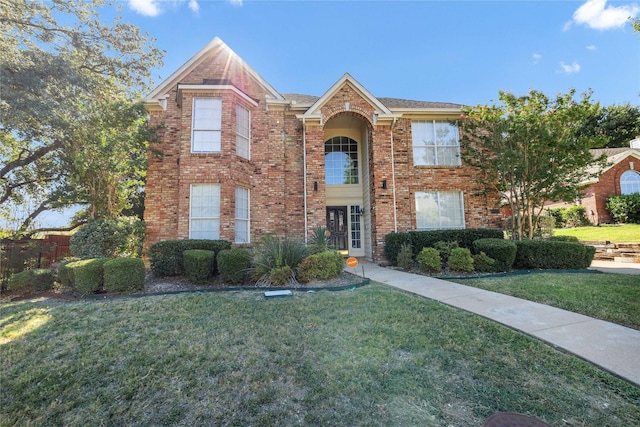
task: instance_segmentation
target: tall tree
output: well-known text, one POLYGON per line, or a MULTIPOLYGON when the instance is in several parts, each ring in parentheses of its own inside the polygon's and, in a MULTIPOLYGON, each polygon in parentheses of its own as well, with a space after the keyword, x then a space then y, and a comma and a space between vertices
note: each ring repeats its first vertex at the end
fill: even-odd
POLYGON ((87 122, 83 113, 99 100, 133 96, 151 85, 151 70, 162 63, 162 52, 153 46, 155 41, 136 27, 122 21, 114 6, 115 1, 103 0, 53 0, 46 2, 35 0, 0 0, 0 89, 2 96, 0 103, 0 200, 6 212, 7 206, 20 206, 28 200, 32 208, 26 219, 27 223, 45 210, 64 207, 74 203, 68 195, 70 190, 68 165, 63 158, 74 132, 87 122), (116 12, 114 20, 107 24, 99 14, 101 10, 109 13, 116 12))
POLYGON ((499 92, 500 104, 479 106, 465 109, 460 123, 462 154, 466 162, 478 168, 483 172, 479 188, 489 192, 499 192, 511 209, 513 216, 511 232, 514 239, 533 238, 545 201, 573 201, 578 196, 581 184, 586 178, 598 174, 598 170, 588 169, 592 166, 602 166, 604 159, 594 159, 589 150, 592 143, 591 138, 584 136, 583 126, 586 119, 598 109, 598 104, 590 104, 590 94, 583 94, 579 101, 574 100, 575 91, 558 95, 552 99, 540 92, 532 90, 527 95, 518 97, 506 92, 499 92))
POLYGON ((624 104, 620 105, 613 105, 599 109, 589 116, 584 127, 584 135, 588 137, 592 138, 594 145, 590 148, 600 148, 607 147, 611 148, 622 147, 628 147, 630 141, 640 135, 640 107, 636 107, 629 104, 624 104))

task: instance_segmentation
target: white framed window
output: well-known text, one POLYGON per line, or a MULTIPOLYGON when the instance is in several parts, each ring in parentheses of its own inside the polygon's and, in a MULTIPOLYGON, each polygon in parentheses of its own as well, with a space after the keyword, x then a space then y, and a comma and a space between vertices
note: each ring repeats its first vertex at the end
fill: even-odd
POLYGON ((461 191, 438 191, 434 192, 415 192, 416 212, 416 227, 418 230, 441 229, 448 229, 465 228, 463 194, 461 191))
POLYGON ((250 141, 251 137, 250 132, 250 123, 251 119, 250 115, 250 111, 239 105, 236 108, 236 154, 239 156, 250 160, 250 141))
POLYGON ((218 98, 193 98, 192 125, 192 136, 191 153, 216 153, 221 151, 221 135, 222 101, 218 98))
POLYGON ((640 193, 640 173, 635 171, 629 170, 623 173, 620 178, 620 186, 622 195, 628 195, 638 193, 640 193))
POLYGON ((241 187, 236 187, 235 194, 235 243, 250 243, 250 193, 249 189, 241 187))
POLYGON ((190 239, 209 239, 216 240, 220 238, 220 188, 219 184, 192 184, 190 191, 190 228, 189 235, 190 239))
POLYGON ((413 120, 412 126, 413 163, 418 166, 460 165, 460 146, 458 128, 457 126, 446 121, 428 120, 413 120))

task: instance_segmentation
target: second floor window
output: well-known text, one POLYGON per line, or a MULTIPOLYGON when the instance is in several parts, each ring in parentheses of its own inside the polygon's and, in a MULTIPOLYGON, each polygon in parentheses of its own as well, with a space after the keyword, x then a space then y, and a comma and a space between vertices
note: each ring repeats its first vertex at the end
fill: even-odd
POLYGON ((460 146, 457 126, 453 125, 446 121, 426 120, 414 120, 412 124, 413 162, 415 166, 423 166, 460 165, 460 146))
POLYGON ((236 108, 236 154, 239 156, 250 160, 250 111, 239 105, 236 108))
POLYGON ((196 153, 217 153, 221 151, 221 117, 222 103, 220 98, 194 98, 193 102, 192 123, 192 135, 191 152, 196 153))
POLYGON ((325 142, 325 181, 327 185, 346 184, 359 184, 358 163, 358 145, 356 141, 350 138, 342 136, 332 138, 325 142))

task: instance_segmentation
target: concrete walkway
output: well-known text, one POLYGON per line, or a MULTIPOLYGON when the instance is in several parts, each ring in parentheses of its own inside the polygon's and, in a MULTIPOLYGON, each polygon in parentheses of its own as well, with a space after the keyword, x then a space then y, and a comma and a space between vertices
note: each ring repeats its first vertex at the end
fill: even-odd
MULTIPOLYGON (((497 293, 425 276, 384 268, 372 263, 361 261, 355 272, 360 275, 364 272, 365 277, 375 281, 474 313, 525 333, 588 361, 640 387, 640 331, 549 306, 497 293)), ((345 271, 354 272, 353 268, 345 268, 345 271)))

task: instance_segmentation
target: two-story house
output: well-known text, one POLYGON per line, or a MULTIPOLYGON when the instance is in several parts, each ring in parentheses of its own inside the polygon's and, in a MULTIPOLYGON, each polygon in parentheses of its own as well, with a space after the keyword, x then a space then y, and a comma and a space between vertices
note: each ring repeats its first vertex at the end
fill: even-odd
POLYGON ((147 178, 145 219, 148 231, 147 244, 169 239, 222 239, 241 244, 256 242, 263 234, 270 233, 306 240, 318 225, 328 228, 335 246, 351 255, 377 259, 383 258, 385 234, 396 231, 475 227, 501 227, 497 198, 479 194, 476 172, 461 161, 458 129, 454 122, 460 115, 461 105, 376 97, 349 74, 344 74, 321 96, 281 94, 217 37, 216 38, 144 98, 151 126, 162 125, 159 157, 150 154, 147 178))

